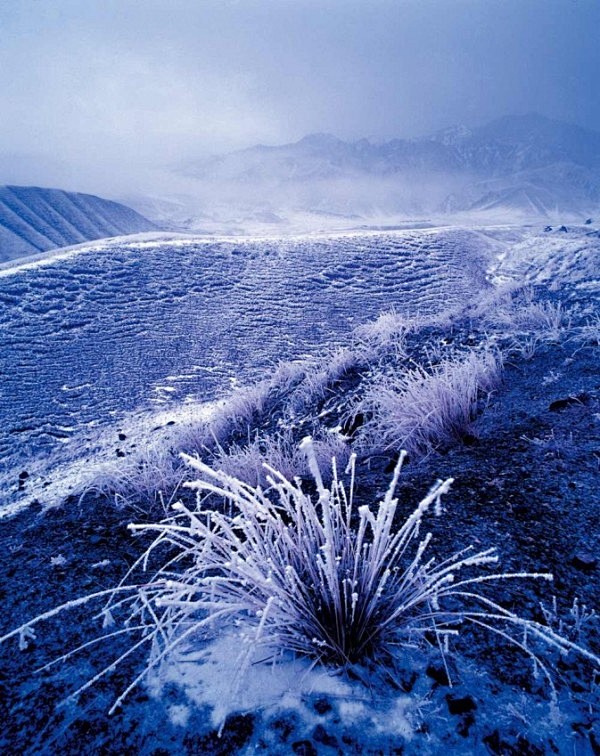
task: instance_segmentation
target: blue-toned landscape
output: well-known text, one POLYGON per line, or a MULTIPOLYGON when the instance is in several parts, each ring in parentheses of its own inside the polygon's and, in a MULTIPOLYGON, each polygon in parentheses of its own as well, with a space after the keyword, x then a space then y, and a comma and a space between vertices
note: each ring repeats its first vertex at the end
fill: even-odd
POLYGON ((600 61, 595 36, 600 10, 592 0, 537 2, 274 2, 10 2, 0 8, 0 133, 0 670, 1 754, 493 754, 499 755, 594 754, 600 751, 599 515, 600 427, 600 111, 595 97, 600 61))

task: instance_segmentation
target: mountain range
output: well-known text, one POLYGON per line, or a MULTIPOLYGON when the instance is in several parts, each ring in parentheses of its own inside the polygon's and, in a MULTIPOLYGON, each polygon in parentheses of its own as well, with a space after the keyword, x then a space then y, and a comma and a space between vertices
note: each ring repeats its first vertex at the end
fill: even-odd
POLYGON ((149 193, 124 198, 125 204, 91 195, 37 187, 0 186, 0 262, 101 238, 162 229, 224 234, 289 233, 420 222, 429 224, 511 222, 578 222, 600 216, 600 133, 535 115, 507 116, 477 128, 452 127, 418 139, 394 139, 380 144, 366 139, 345 141, 329 134, 311 134, 294 143, 277 146, 259 145, 175 167, 156 179, 149 193))
POLYGON ((270 208, 277 211, 277 203, 291 198, 304 210, 329 210, 334 212, 366 214, 370 211, 448 213, 471 211, 503 211, 545 216, 556 214, 591 214, 600 206, 600 133, 533 114, 504 117, 477 128, 452 127, 418 139, 398 139, 377 143, 365 139, 349 142, 328 134, 311 134, 294 143, 277 146, 260 145, 176 167, 178 173, 212 186, 232 185, 257 189, 270 208), (308 185, 315 189, 311 192, 297 192, 308 185))

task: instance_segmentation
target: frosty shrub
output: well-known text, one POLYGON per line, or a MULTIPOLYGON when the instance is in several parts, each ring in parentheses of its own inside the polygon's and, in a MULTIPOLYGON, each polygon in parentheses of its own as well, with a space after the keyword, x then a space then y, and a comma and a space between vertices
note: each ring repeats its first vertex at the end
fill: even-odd
MULTIPOLYGON (((469 625, 485 628, 520 648, 553 683, 539 650, 539 642, 563 653, 575 650, 600 665, 599 659, 547 625, 519 617, 481 591, 492 582, 529 578, 551 580, 552 575, 532 573, 493 573, 487 569, 499 560, 493 548, 477 551, 470 546, 439 561, 428 553, 432 534, 420 534, 428 509, 441 515, 441 498, 451 486, 451 479, 436 484, 403 523, 397 524, 398 502, 395 493, 405 452, 400 457, 385 497, 373 507, 354 501, 355 459, 349 461, 346 483, 339 476, 333 459, 331 485, 325 488, 311 438, 301 444, 314 480, 313 494, 305 491, 299 480, 291 482, 274 469, 269 470, 270 495, 224 472, 211 469, 195 458, 186 458, 200 479, 188 485, 197 491, 197 506, 173 505, 174 514, 160 523, 129 526, 135 531, 155 532, 157 537, 119 587, 75 600, 48 612, 5 635, 0 642, 16 636, 24 647, 35 637, 35 625, 67 609, 109 597, 100 614, 106 634, 83 645, 84 649, 126 632, 138 637, 127 651, 78 690, 85 690, 142 645, 149 649, 149 663, 118 698, 112 710, 156 667, 168 662, 178 647, 202 643, 226 632, 238 633, 242 659, 263 646, 265 659, 292 653, 313 658, 316 663, 342 668, 370 663, 384 669, 401 662, 404 648, 437 639, 442 654, 450 638, 469 625), (137 569, 143 571, 139 583, 131 580, 137 569)), ((66 660, 74 651, 56 661, 66 660)))
POLYGON ((576 338, 583 346, 596 346, 600 345, 600 315, 596 314, 588 319, 584 325, 580 326, 577 330, 576 338))
POLYGON ((361 412, 370 419, 361 430, 358 439, 359 448, 367 453, 378 448, 398 449, 405 448, 411 453, 427 453, 438 446, 462 438, 478 413, 478 403, 482 397, 488 394, 499 384, 502 364, 501 356, 497 353, 487 351, 480 354, 473 352, 461 360, 455 358, 443 360, 428 371, 420 366, 394 376, 380 375, 369 387, 355 412, 361 412))
POLYGON ((375 319, 360 325, 354 330, 353 335, 359 345, 371 355, 383 349, 390 349, 399 357, 405 357, 405 344, 407 334, 415 329, 415 322, 391 309, 383 312, 375 319))
MULTIPOLYGON (((260 436, 244 446, 235 445, 219 453, 211 462, 212 467, 253 486, 268 486, 269 470, 273 468, 289 480, 299 477, 305 477, 309 472, 306 456, 299 448, 291 432, 282 431, 276 434, 260 436)), ((339 464, 347 464, 350 455, 349 448, 342 435, 336 432, 326 432, 320 434, 313 442, 316 458, 324 467, 324 477, 331 473, 330 461, 334 456, 339 464)))
POLYGON ((563 307, 561 303, 543 302, 534 302, 516 312, 516 323, 518 327, 528 330, 533 330, 542 340, 550 342, 560 342, 563 333, 571 328, 571 313, 563 307))
POLYGON ((118 505, 136 505, 141 502, 148 506, 166 498, 173 499, 188 471, 182 466, 178 457, 168 445, 158 443, 153 445, 149 444, 140 452, 130 458, 102 463, 94 467, 93 473, 83 479, 75 491, 81 499, 90 494, 112 496, 118 505))
POLYGON ((535 301, 532 289, 524 289, 519 294, 519 298, 502 303, 484 313, 483 321, 490 327, 507 333, 520 334, 528 334, 541 343, 559 343, 566 332, 572 328, 572 311, 564 307, 561 302, 535 301))

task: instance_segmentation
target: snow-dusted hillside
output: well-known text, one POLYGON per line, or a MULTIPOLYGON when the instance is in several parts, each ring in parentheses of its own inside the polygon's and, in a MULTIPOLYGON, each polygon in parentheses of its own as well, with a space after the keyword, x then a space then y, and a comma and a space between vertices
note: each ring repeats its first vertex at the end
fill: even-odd
POLYGON ((345 339, 354 327, 390 308, 407 315, 435 314, 466 305, 493 281, 551 282, 555 278, 586 286, 593 285, 599 240, 592 226, 565 231, 504 227, 473 229, 428 229, 260 239, 215 239, 162 234, 106 241, 50 254, 39 260, 0 269, 0 355, 2 374, 0 452, 6 463, 5 490, 7 501, 15 495, 19 470, 28 459, 51 453, 67 461, 95 442, 98 430, 120 421, 127 413, 206 402, 221 396, 237 384, 254 380, 277 362, 316 354, 345 339))
MULTIPOLYGON (((140 407, 214 398, 230 388, 230 381, 248 381, 278 361, 315 353, 344 336, 355 326, 391 307, 408 314, 436 313, 467 302, 474 293, 486 286, 485 270, 504 246, 491 235, 458 229, 255 240, 216 240, 182 237, 101 242, 0 272, 0 354, 2 375, 0 453, 5 462, 23 465, 23 456, 57 451, 66 456, 77 453, 97 429, 140 407)), ((7 476, 15 483, 18 469, 7 476)))
POLYGON ((156 226, 132 209, 121 204, 92 195, 68 192, 60 190, 35 187, 3 186, 0 190, 0 262, 53 249, 97 239, 155 230, 156 226))

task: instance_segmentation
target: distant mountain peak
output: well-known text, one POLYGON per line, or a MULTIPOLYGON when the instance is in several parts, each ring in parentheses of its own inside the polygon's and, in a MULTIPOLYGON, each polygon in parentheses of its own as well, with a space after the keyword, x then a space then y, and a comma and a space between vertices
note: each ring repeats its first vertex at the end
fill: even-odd
POLYGON ((316 133, 308 134, 296 143, 298 145, 310 146, 311 147, 326 148, 346 144, 344 141, 331 134, 323 132, 318 132, 316 133))
POLYGON ((472 137, 473 131, 464 125, 455 125, 438 131, 428 138, 430 140, 435 141, 448 146, 464 141, 472 137))
POLYGON ((505 116, 473 129, 460 124, 417 139, 394 139, 380 143, 366 139, 345 141, 329 133, 312 133, 293 143, 267 147, 253 147, 187 166, 182 170, 186 175, 211 182, 217 192, 220 183, 263 189, 257 195, 281 216, 283 202, 299 202, 302 208, 358 214, 390 207, 397 211, 428 213, 451 207, 457 210, 510 207, 511 212, 519 205, 528 213, 555 213, 561 208, 589 213, 598 206, 600 199, 600 133, 551 119, 536 113, 505 116))

